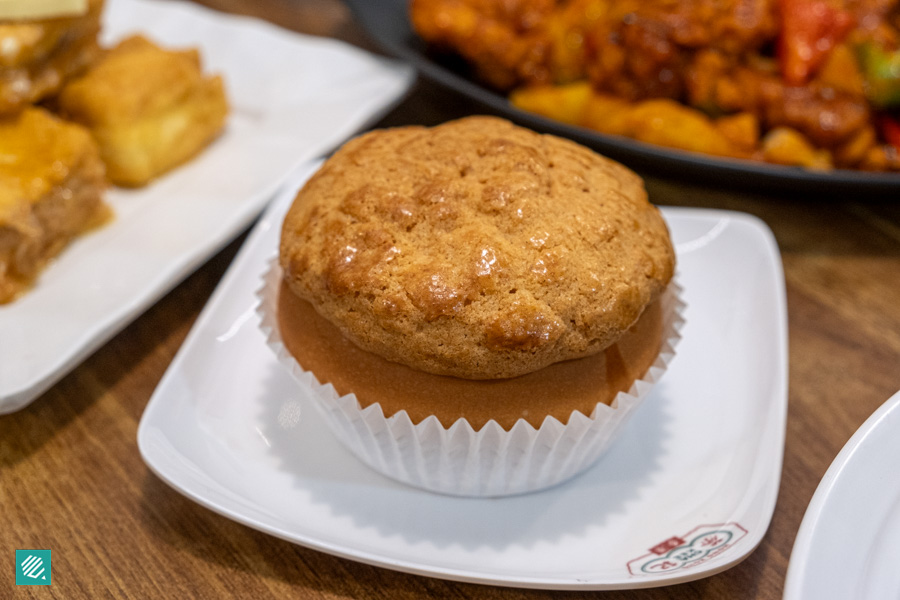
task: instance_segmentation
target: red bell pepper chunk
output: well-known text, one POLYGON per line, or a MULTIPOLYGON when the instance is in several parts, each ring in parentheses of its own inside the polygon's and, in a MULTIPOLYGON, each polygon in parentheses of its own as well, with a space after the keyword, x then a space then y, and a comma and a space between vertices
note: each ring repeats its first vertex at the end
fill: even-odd
POLYGON ((782 22, 782 28, 778 43, 778 55, 782 74, 786 82, 791 85, 803 85, 825 60, 832 49, 843 40, 855 25, 855 19, 849 12, 836 8, 824 0, 779 0, 782 22))
POLYGON ((896 119, 886 116, 882 116, 880 122, 882 135, 887 143, 893 146, 900 152, 900 122, 896 119))

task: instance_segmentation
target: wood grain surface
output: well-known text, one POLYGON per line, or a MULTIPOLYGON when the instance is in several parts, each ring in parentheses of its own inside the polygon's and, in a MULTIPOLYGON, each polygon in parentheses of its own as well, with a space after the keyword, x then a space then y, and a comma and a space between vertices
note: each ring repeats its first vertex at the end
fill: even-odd
MULTIPOLYGON (((0 418, 0 598, 355 598, 378 599, 435 598, 517 599, 602 597, 613 599, 781 599, 790 552, 805 509, 824 472, 849 437, 878 406, 900 388, 900 199, 855 197, 843 199, 749 194, 648 178, 650 198, 658 204, 732 209, 754 214, 771 226, 782 252, 788 295, 790 359, 789 412, 780 493, 771 525, 759 548, 740 564, 723 573, 691 583, 653 589, 602 593, 535 591, 450 582, 368 566, 300 547, 244 527, 197 505, 163 483, 141 462, 136 443, 137 424, 152 392, 243 240, 237 239, 27 408, 0 418), (50 548, 53 552, 53 586, 15 587, 13 559, 16 548, 50 548)), ((265 18, 290 29, 337 37, 371 49, 371 44, 338 0, 203 0, 212 8, 265 18)), ((465 99, 421 81, 410 96, 378 125, 430 124, 479 111, 465 99)))

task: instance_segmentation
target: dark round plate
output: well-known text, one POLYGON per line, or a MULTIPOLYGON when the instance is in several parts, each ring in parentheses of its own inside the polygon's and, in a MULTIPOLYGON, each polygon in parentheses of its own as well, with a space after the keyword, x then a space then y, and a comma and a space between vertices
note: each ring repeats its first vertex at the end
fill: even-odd
POLYGON ((846 170, 817 171, 746 161, 713 157, 655 146, 622 137, 600 134, 587 129, 568 125, 517 109, 502 95, 480 85, 466 73, 465 64, 431 55, 425 45, 413 32, 407 14, 408 0, 345 0, 358 21, 372 38, 388 52, 409 62, 423 75, 459 92, 513 121, 536 130, 567 137, 590 147, 643 173, 746 189, 763 189, 835 196, 900 193, 900 173, 876 173, 846 170))

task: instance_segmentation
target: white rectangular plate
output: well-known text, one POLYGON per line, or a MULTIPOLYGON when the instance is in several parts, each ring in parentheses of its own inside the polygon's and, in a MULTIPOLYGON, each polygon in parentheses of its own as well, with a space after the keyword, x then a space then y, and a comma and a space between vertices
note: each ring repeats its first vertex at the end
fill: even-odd
POLYGON ((223 74, 232 108, 225 133, 198 158, 145 188, 134 191, 110 189, 106 197, 116 213, 113 223, 74 242, 41 276, 33 289, 17 301, 0 307, 0 414, 25 406, 243 230, 254 219, 297 166, 324 153, 382 114, 405 93, 414 78, 409 68, 376 57, 339 42, 291 33, 260 21, 226 15, 186 3, 137 0, 109 0, 106 7, 103 37, 106 45, 137 31, 168 47, 199 46, 206 71, 223 74))
POLYGON ((443 578, 521 587, 569 589, 608 589, 658 586, 705 577, 734 565, 756 548, 771 520, 780 478, 787 404, 786 306, 780 258, 770 231, 755 218, 732 212, 665 208, 677 250, 679 278, 687 304, 683 337, 672 365, 608 454, 586 473, 556 488, 533 494, 497 499, 475 499, 443 496, 404 486, 369 470, 333 439, 313 408, 301 404, 293 382, 276 361, 259 331, 255 295, 268 260, 276 253, 281 220, 294 195, 289 189, 268 209, 210 301, 152 397, 139 427, 138 444, 146 464, 175 489, 224 516, 293 542, 365 563, 443 578))

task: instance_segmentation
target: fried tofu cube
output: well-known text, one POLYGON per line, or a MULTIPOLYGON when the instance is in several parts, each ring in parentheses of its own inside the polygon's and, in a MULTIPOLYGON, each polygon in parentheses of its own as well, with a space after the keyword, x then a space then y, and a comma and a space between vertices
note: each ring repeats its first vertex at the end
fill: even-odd
POLYGON ((65 16, 24 19, 0 19, 0 116, 14 114, 34 103, 58 92, 66 80, 79 73, 100 56, 97 40, 104 0, 89 0, 85 13, 65 16))
POLYGON ((65 117, 88 127, 99 145, 109 178, 114 184, 130 187, 140 186, 192 158, 211 142, 223 129, 228 112, 228 105, 221 76, 203 76, 198 51, 194 49, 177 51, 162 49, 140 35, 122 41, 87 72, 67 85, 59 96, 59 108, 65 117))
POLYGON ((106 185, 104 167, 95 143, 87 130, 80 126, 65 122, 40 108, 27 108, 16 116, 0 119, 0 303, 8 303, 29 287, 46 263, 63 249, 73 238, 108 219, 110 212, 101 198, 106 185))

